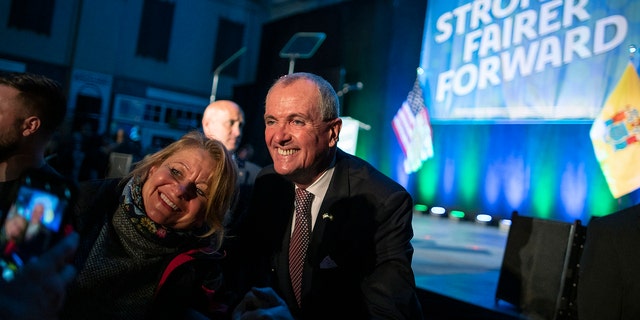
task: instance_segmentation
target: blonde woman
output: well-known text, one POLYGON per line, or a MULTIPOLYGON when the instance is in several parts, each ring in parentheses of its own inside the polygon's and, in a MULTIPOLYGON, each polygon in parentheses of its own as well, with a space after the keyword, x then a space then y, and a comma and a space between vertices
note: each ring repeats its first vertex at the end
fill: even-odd
POLYGON ((219 141, 207 139, 203 134, 194 131, 187 134, 177 141, 140 161, 128 176, 121 180, 109 179, 82 183, 76 207, 77 229, 81 237, 80 246, 75 258, 75 263, 79 271, 76 280, 72 283, 61 318, 66 319, 145 319, 149 318, 182 319, 194 312, 213 318, 217 315, 224 316, 224 305, 219 303, 216 291, 220 285, 219 259, 223 256, 218 250, 224 235, 222 223, 225 214, 230 208, 236 189, 237 169, 229 153, 219 141))

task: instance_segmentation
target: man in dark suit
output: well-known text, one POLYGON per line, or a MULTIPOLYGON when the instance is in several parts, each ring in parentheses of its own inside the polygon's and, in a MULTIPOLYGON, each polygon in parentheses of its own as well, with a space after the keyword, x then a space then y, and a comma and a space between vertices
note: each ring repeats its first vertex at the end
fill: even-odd
POLYGON ((413 248, 410 242, 413 236, 412 223, 412 198, 404 188, 363 160, 339 150, 337 144, 342 123, 340 118, 338 97, 329 83, 320 77, 307 73, 293 73, 277 80, 267 94, 265 109, 265 140, 274 164, 264 168, 257 178, 249 211, 238 238, 240 247, 229 251, 229 259, 238 259, 240 266, 247 268, 241 276, 249 287, 273 287, 273 291, 251 289, 236 309, 235 315, 273 314, 272 310, 281 310, 284 302, 294 318, 302 319, 422 319, 422 312, 416 293, 414 274, 411 267, 413 248), (311 201, 310 238, 303 266, 300 295, 296 296, 290 268, 290 240, 295 237, 299 216, 293 212, 297 189, 304 189, 314 195, 311 201))
POLYGON ((592 219, 587 226, 587 236, 580 264, 577 301, 579 319, 583 320, 598 319, 640 319, 640 204, 631 207, 606 216, 592 219))

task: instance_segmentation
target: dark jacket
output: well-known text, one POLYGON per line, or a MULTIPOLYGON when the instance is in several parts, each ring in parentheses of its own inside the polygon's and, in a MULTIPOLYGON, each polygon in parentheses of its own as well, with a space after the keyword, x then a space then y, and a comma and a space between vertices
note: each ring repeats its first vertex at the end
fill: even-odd
POLYGON ((288 270, 288 250, 294 201, 294 185, 275 172, 272 165, 263 169, 256 181, 251 205, 239 233, 239 248, 228 253, 235 259, 245 261, 238 266, 252 266, 241 276, 249 280, 245 289, 249 286, 272 286, 287 303, 293 315, 300 319, 422 319, 422 313, 416 292, 414 275, 411 267, 413 248, 410 242, 413 236, 412 223, 412 198, 401 186, 361 159, 338 150, 333 176, 313 229, 303 275, 302 308, 298 308, 291 286, 288 270))
POLYGON ((61 319, 183 319, 187 313, 194 310, 212 317, 226 318, 225 305, 216 299, 223 298, 215 291, 220 285, 219 255, 204 254, 195 248, 176 248, 169 250, 161 257, 143 258, 129 254, 122 244, 113 244, 106 247, 114 252, 109 252, 109 264, 115 255, 128 263, 113 264, 123 268, 107 283, 96 285, 93 278, 96 273, 87 262, 94 253, 97 240, 105 227, 112 236, 108 239, 113 243, 121 241, 115 234, 112 221, 121 197, 124 185, 118 185, 119 179, 82 182, 79 187, 80 192, 75 209, 75 226, 80 235, 80 244, 74 262, 79 271, 76 281, 71 285, 61 319), (172 270, 163 282, 161 289, 157 288, 167 268, 172 270), (134 301, 143 301, 147 308, 141 308, 134 301), (208 286, 213 291, 203 290, 203 284, 208 286), (183 254, 191 249, 195 249, 191 255, 183 254), (87 283, 93 284, 86 288, 87 283))

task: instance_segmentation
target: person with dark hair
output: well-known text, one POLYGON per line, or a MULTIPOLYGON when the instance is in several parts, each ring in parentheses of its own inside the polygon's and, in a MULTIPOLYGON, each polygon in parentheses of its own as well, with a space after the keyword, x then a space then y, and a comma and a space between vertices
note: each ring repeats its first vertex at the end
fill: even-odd
MULTIPOLYGON (((63 123, 67 109, 67 101, 61 86, 58 82, 41 75, 26 73, 0 73, 0 194, 5 195, 13 189, 17 180, 27 169, 36 168, 57 174, 56 170, 45 161, 45 154, 55 132, 63 123)), ((4 212, 9 209, 8 196, 0 198, 0 209, 4 212)))
POLYGON ((201 132, 193 131, 159 151, 142 159, 126 177, 80 182, 78 199, 74 208, 76 228, 82 239, 74 260, 79 273, 70 287, 66 304, 61 315, 61 319, 183 319, 194 314, 213 317, 226 317, 224 298, 218 290, 222 281, 220 261, 224 256, 220 249, 224 235, 223 218, 235 198, 237 170, 230 155, 219 141, 206 138, 201 132))
POLYGON ((400 185, 363 160, 340 150, 337 146, 342 123, 339 114, 339 99, 333 88, 325 79, 311 73, 294 73, 279 78, 268 91, 265 104, 265 143, 274 163, 262 169, 256 180, 252 200, 245 219, 239 229, 237 246, 229 249, 229 258, 234 260, 240 272, 229 281, 247 293, 235 308, 234 315, 238 317, 268 316, 291 317, 298 319, 423 319, 422 310, 417 297, 414 275, 411 264, 414 250, 411 243, 413 204, 410 194, 400 185))
MULTIPOLYGON (((62 124, 66 115, 67 107, 66 97, 59 83, 44 76, 30 73, 2 72, 0 76, 0 214, 7 215, 13 199, 10 195, 17 186, 21 176, 30 169, 41 170, 50 174, 59 175, 45 160, 46 149, 56 131, 62 124)), ((76 270, 69 262, 78 245, 78 236, 74 231, 37 259, 26 262, 24 266, 9 282, 0 277, 0 319, 56 319, 66 295, 66 287, 75 276, 76 270)))

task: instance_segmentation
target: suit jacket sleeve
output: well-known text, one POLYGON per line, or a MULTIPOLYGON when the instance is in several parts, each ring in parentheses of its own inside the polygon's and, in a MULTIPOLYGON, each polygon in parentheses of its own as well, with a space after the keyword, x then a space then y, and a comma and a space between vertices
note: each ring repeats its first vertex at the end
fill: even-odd
POLYGON ((415 291, 415 278, 411 267, 413 248, 410 242, 413 236, 412 221, 412 199, 406 192, 395 192, 388 197, 379 211, 379 227, 374 235, 375 251, 375 266, 370 276, 365 278, 362 286, 365 302, 368 306, 369 312, 373 317, 378 318, 417 319, 421 318, 421 311, 415 291))

